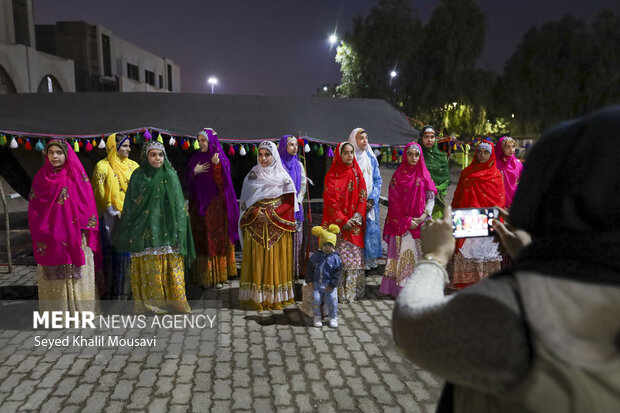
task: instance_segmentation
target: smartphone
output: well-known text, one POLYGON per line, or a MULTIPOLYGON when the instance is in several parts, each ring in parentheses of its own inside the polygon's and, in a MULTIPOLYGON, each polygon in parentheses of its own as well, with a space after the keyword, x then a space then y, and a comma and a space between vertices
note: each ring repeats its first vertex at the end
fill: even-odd
POLYGON ((498 208, 465 208, 463 209, 454 209, 452 212, 452 220, 453 234, 455 238, 485 237, 495 234, 492 225, 494 219, 500 219, 500 213, 498 208))

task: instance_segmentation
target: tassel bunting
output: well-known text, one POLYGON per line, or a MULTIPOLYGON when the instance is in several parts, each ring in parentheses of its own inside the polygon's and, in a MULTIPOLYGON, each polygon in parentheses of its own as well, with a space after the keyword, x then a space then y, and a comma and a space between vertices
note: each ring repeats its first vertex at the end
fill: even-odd
POLYGON ((29 140, 26 140, 26 142, 24 146, 26 150, 32 150, 32 146, 29 140))
POLYGON ((14 149, 18 148, 18 143, 14 137, 13 137, 10 144, 10 148, 14 149))
POLYGON ((239 153, 241 156, 245 156, 247 153, 244 145, 242 145, 240 149, 239 153))
POLYGON ((163 144, 163 139, 161 134, 158 134, 157 140, 158 142, 163 144))
POLYGON ((92 151, 93 147, 90 141, 87 141, 86 147, 85 148, 87 152, 88 152, 92 151))
POLYGON ((328 157, 333 158, 335 156, 333 150, 331 146, 329 146, 327 154, 328 157))
POLYGON ((171 146, 175 146, 176 144, 176 140, 171 136, 168 143, 170 147, 171 146))
POLYGON ((311 150, 311 149, 308 143, 307 142, 304 146, 304 151, 305 153, 309 153, 311 150))
POLYGON ((77 153, 79 153, 80 149, 79 150, 79 145, 77 141, 74 141, 73 146, 74 151, 77 153))

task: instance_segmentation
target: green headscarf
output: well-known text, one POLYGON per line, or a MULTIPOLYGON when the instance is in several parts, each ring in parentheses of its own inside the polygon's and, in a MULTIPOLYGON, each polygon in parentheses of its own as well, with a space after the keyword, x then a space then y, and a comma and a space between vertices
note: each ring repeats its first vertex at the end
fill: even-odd
POLYGON ((424 147, 422 136, 427 129, 435 130, 430 126, 423 126, 419 142, 422 149, 427 168, 436 186, 438 192, 435 201, 435 206, 432 214, 434 219, 443 217, 443 213, 445 206, 444 200, 446 195, 446 191, 450 183, 450 172, 448 160, 445 153, 439 150, 437 140, 431 148, 424 147))
POLYGON ((188 213, 185 205, 185 201, 177 174, 167 158, 164 145, 156 141, 144 146, 140 166, 132 175, 128 187, 123 208, 122 217, 115 231, 114 237, 117 249, 124 252, 138 253, 143 251, 147 248, 155 248, 167 246, 178 248, 180 255, 186 256, 187 262, 194 261, 195 253, 188 213), (161 167, 155 168, 150 165, 147 158, 148 152, 153 149, 158 149, 164 151, 164 162, 161 167))

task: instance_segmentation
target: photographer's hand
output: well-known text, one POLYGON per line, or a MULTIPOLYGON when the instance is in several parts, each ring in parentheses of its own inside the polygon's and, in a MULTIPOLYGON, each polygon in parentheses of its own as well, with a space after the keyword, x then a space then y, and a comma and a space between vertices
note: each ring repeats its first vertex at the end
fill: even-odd
POLYGON ((531 243, 531 237, 529 233, 523 230, 513 227, 509 222, 510 215, 507 211, 501 208, 498 208, 502 217, 505 221, 505 224, 498 220, 494 220, 492 225, 496 232, 497 236, 496 238, 499 237, 500 243, 504 250, 509 254, 511 258, 515 258, 523 248, 531 243))

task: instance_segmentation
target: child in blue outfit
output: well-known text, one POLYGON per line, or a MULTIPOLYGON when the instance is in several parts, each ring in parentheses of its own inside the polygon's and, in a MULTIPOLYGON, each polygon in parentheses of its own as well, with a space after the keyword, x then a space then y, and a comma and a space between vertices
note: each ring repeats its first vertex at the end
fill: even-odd
POLYGON ((305 279, 308 284, 313 290, 313 302, 312 306, 314 315, 314 327, 322 327, 321 307, 321 300, 324 299, 327 306, 329 319, 329 326, 335 329, 338 325, 337 316, 337 307, 338 299, 337 288, 342 271, 342 262, 338 254, 335 250, 335 246, 337 239, 337 234, 341 231, 337 225, 331 224, 327 230, 318 225, 312 228, 312 234, 319 237, 319 242, 320 250, 313 253, 309 260, 305 279))

